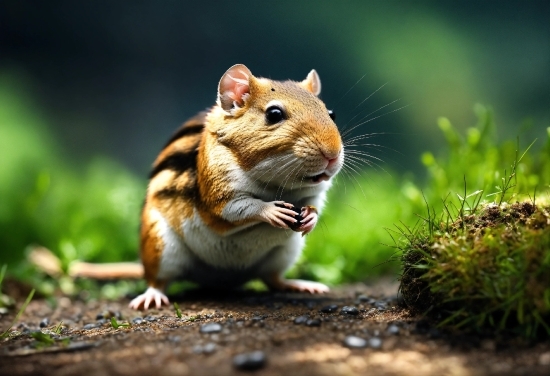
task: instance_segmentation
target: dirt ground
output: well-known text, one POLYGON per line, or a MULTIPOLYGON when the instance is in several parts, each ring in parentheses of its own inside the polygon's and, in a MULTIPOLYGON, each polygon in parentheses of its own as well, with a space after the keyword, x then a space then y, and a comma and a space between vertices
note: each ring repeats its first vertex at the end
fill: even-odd
MULTIPOLYGON (((98 301, 85 303, 81 301, 60 297, 55 308, 45 300, 34 299, 13 328, 20 333, 0 342, 0 375, 235 375, 249 373, 263 375, 544 375, 550 374, 550 342, 526 343, 513 339, 482 338, 442 332, 431 323, 411 315, 397 304, 397 283, 385 281, 371 285, 360 284, 341 287, 326 295, 318 296, 289 293, 261 293, 249 291, 214 293, 193 290, 171 300, 178 302, 183 317, 178 318, 173 307, 137 312, 127 308, 127 299, 116 302, 98 301), (44 345, 30 335, 41 327, 43 332, 52 333, 54 344, 44 345), (115 315, 117 323, 133 323, 128 327, 113 328, 109 315, 115 315), (53 332, 62 320, 60 335, 53 332)), ((6 330, 15 314, 11 312, 0 318, 0 330, 6 330)))

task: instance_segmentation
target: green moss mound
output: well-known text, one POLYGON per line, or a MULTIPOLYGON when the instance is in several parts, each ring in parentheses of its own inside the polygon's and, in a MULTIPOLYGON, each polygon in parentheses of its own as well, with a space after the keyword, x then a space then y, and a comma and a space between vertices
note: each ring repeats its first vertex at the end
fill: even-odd
POLYGON ((453 221, 435 223, 431 219, 431 226, 421 228, 407 237, 402 258, 404 268, 400 290, 406 305, 416 312, 440 318, 440 325, 491 333, 506 333, 517 334, 527 337, 550 336, 550 205, 530 202, 517 202, 511 205, 506 203, 480 205, 471 215, 460 215, 453 221))

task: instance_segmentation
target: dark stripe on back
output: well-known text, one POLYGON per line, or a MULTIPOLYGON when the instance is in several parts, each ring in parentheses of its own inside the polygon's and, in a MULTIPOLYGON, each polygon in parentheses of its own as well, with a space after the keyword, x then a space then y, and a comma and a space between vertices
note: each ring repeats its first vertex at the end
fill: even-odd
POLYGON ((201 133, 204 128, 204 122, 207 115, 209 111, 202 111, 197 114, 193 117, 187 120, 171 137, 164 146, 163 149, 165 148, 173 142, 179 139, 188 135, 192 135, 196 134, 201 133))
POLYGON ((196 161, 198 153, 197 149, 186 153, 182 152, 176 152, 168 156, 155 166, 148 177, 151 179, 159 173, 164 170, 168 169, 176 172, 179 174, 191 169, 196 169, 196 161))
MULTIPOLYGON (((149 175, 150 180, 160 172, 166 169, 173 170, 180 174, 187 170, 196 168, 197 150, 195 150, 188 152, 176 152, 164 158, 161 162, 154 166, 149 175)), ((166 149, 169 145, 182 138, 187 137, 192 137, 203 132, 205 119, 209 111, 203 111, 188 120, 172 135, 163 148, 166 149)), ((196 141, 196 146, 198 146, 199 138, 196 141)))
POLYGON ((204 124, 195 124, 189 125, 186 123, 176 131, 166 143, 163 148, 163 149, 170 145, 170 144, 179 139, 188 136, 195 135, 202 132, 204 128, 204 124))
MULTIPOLYGON (((169 188, 165 188, 155 193, 155 196, 159 198, 174 198, 178 197, 193 201, 195 201, 198 195, 198 191, 195 184, 190 185, 179 189, 171 187, 169 188)), ((190 180, 195 180, 195 177, 190 180)))

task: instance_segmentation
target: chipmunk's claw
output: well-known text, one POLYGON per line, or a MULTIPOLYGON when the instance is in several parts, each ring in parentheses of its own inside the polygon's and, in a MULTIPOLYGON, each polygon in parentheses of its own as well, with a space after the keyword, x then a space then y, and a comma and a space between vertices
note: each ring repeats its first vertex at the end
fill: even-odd
POLYGON ((129 307, 135 310, 139 310, 142 306, 144 310, 148 309, 152 302, 156 303, 155 304, 156 308, 161 308, 162 304, 169 305, 169 300, 167 296, 161 291, 157 289, 152 287, 148 287, 148 288, 145 292, 134 299, 130 302, 129 307))

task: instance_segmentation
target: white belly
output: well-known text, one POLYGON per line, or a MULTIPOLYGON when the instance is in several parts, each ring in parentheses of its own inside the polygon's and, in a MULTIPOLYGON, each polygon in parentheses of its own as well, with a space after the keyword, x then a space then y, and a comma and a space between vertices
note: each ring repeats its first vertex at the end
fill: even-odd
POLYGON ((238 285, 258 276, 256 270, 262 269, 262 262, 267 259, 271 259, 271 253, 292 247, 297 255, 303 247, 303 239, 300 234, 289 230, 275 228, 266 223, 262 223, 236 230, 225 236, 215 233, 206 226, 199 215, 195 214, 193 218, 184 221, 182 225, 184 237, 180 237, 168 224, 164 219, 162 220, 164 229, 162 236, 165 246, 161 258, 161 263, 158 278, 165 279, 184 278, 204 285, 227 283, 238 285))
POLYGON ((265 223, 261 223, 233 231, 227 235, 220 235, 209 229, 197 214, 192 220, 186 220, 183 224, 184 242, 195 255, 207 264, 224 269, 244 269, 256 263, 275 247, 287 245, 289 238, 299 235, 290 230, 277 229, 265 223))

